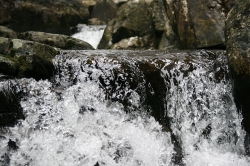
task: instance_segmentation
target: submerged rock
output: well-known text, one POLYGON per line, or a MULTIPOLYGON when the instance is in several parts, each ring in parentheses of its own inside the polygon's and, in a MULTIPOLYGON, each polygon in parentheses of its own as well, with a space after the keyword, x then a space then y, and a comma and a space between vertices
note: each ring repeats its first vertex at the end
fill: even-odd
POLYGON ((242 112, 243 116, 243 125, 246 131, 250 134, 250 104, 249 100, 250 92, 250 37, 250 15, 249 11, 250 7, 250 2, 247 0, 243 0, 238 2, 231 11, 228 15, 226 22, 226 37, 227 52, 229 63, 229 65, 234 83, 234 87, 233 88, 235 101, 238 109, 242 112))
POLYGON ((8 27, 18 32, 33 30, 34 31, 40 31, 52 33, 66 34, 69 35, 70 33, 70 27, 78 24, 79 23, 86 23, 89 18, 89 13, 88 9, 81 0, 69 0, 71 1, 65 0, 24 0, 12 1, 0 0, 1 7, 0 8, 0 24, 8 27))
POLYGON ((53 34, 41 32, 28 31, 28 32, 21 33, 17 36, 21 39, 33 41, 48 45, 50 46, 68 50, 85 50, 94 49, 90 44, 84 41, 71 37, 64 35, 57 34, 53 34))
POLYGON ((53 74, 54 68, 52 60, 53 59, 55 55, 59 54, 59 51, 52 47, 42 44, 36 42, 28 41, 17 39, 12 39, 4 38, 0 37, 0 54, 4 54, 2 55, 6 56, 1 58, 3 63, 7 66, 9 66, 10 70, 7 69, 9 68, 1 68, 1 73, 12 74, 14 74, 14 76, 21 77, 32 77, 36 79, 46 79, 50 78, 53 74), (17 70, 15 74, 15 69, 17 70), (8 58, 9 60, 5 59, 8 58))

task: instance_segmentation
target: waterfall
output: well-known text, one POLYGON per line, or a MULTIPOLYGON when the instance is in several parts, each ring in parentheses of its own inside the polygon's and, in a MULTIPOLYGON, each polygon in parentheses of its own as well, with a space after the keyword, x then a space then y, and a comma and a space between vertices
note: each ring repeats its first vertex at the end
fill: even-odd
POLYGON ((100 41, 103 34, 104 30, 106 26, 107 25, 98 25, 100 26, 95 25, 91 25, 79 24, 77 27, 79 31, 79 32, 72 35, 73 38, 76 38, 87 42, 93 46, 94 48, 98 48, 97 47, 100 41))
POLYGON ((25 120, 21 120, 13 127, 5 127, 0 130, 0 165, 60 165, 113 166, 117 165, 138 166, 153 166, 177 165, 198 166, 202 165, 233 166, 238 165, 245 166, 249 165, 250 161, 249 157, 245 156, 244 141, 245 132, 241 126, 242 117, 237 112, 231 92, 231 84, 228 76, 227 61, 224 51, 203 51, 205 50, 187 52, 139 51, 126 51, 97 50, 93 51, 63 51, 54 60, 56 71, 53 80, 15 79, 1 82, 1 89, 11 88, 20 98, 25 120))

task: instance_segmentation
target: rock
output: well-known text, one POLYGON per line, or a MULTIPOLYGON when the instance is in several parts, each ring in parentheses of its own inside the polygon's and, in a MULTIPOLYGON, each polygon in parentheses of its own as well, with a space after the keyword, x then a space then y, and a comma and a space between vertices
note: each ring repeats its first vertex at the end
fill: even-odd
POLYGON ((7 28, 8 27, 0 26, 0 37, 11 38, 17 38, 17 34, 12 30, 7 28))
MULTIPOLYGON (((53 74, 54 70, 53 62, 52 61, 55 55, 59 54, 59 51, 52 47, 42 44, 36 42, 28 41, 17 39, 9 39, 0 37, 0 54, 3 54, 13 62, 14 62, 17 69, 17 74, 14 76, 21 77, 32 77, 38 80, 39 79, 46 79, 50 78, 53 74)), ((4 69, 2 72, 7 69, 4 69)), ((9 63, 11 63, 10 60, 9 63)))
POLYGON ((22 39, 27 40, 38 42, 44 44, 54 47, 55 47, 68 50, 86 50, 93 49, 91 50, 95 49, 88 43, 78 39, 64 35, 57 34, 53 34, 41 32, 27 31, 29 32, 20 33, 18 36, 18 38, 22 39))
POLYGON ((24 119, 24 117, 19 101, 19 99, 16 93, 12 90, 11 83, 12 82, 1 82, 0 91, 0 127, 9 126, 14 126, 17 122, 20 119, 24 119))
MULTIPOLYGON (((110 20, 114 18, 115 18, 117 12, 117 8, 118 8, 116 4, 112 1, 114 0, 104 0, 102 1, 97 2, 95 6, 94 5, 92 12, 91 11, 91 16, 92 20, 94 18, 100 20, 100 22, 104 22, 106 26, 110 20)), ((105 25, 103 24, 97 24, 100 25, 105 25)))
POLYGON ((8 58, 3 56, 3 55, 0 54, 0 73, 4 74, 5 75, 15 75, 17 71, 17 70, 16 66, 14 62, 8 58))
POLYGON ((97 18, 91 18, 93 19, 89 19, 88 22, 89 25, 106 25, 106 23, 105 22, 100 20, 97 18))
POLYGON ((111 46, 111 49, 149 49, 149 48, 153 47, 151 43, 151 39, 152 37, 148 35, 149 36, 141 37, 131 37, 127 39, 123 39, 117 43, 111 46), (151 44, 151 47, 150 46, 151 44))
POLYGON ((167 44, 161 44, 160 49, 164 49, 163 46, 169 47, 171 45, 175 45, 174 49, 178 44, 178 39, 173 31, 166 13, 164 6, 163 1, 154 0, 150 0, 146 1, 141 0, 139 1, 130 1, 122 5, 118 10, 116 18, 109 22, 105 30, 102 38, 99 44, 98 48, 102 49, 109 48, 113 44, 117 43, 123 39, 127 39, 131 37, 143 37, 148 35, 152 36, 151 41, 147 47, 152 47, 152 42, 154 48, 158 48, 161 43, 163 36, 167 44))
POLYGON ((175 33, 177 34, 179 42, 179 48, 181 49, 219 47, 223 48, 225 44, 224 29, 225 25, 224 24, 225 19, 228 12, 231 9, 235 2, 235 0, 222 0, 218 1, 196 0, 176 0, 178 1, 170 0, 165 0, 167 12, 168 17, 175 33))
POLYGON ((47 0, 20 0, 12 1, 0 0, 0 25, 3 25, 17 32, 30 31, 39 31, 51 33, 56 33, 70 35, 70 27, 78 24, 79 23, 86 23, 90 15, 88 9, 81 0, 47 0))
POLYGON ((243 118, 243 125, 246 131, 250 134, 250 104, 249 100, 250 88, 250 19, 250 15, 249 11, 250 7, 250 2, 247 0, 242 0, 244 1, 239 1, 229 13, 226 22, 226 38, 227 52, 229 63, 229 68, 230 68, 234 84, 233 90, 234 94, 235 102, 238 109, 242 112, 243 118))

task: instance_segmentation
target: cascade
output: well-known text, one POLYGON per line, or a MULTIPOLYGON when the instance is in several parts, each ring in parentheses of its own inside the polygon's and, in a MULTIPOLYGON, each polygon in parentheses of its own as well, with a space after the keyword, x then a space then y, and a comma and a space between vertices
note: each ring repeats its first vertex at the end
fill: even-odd
POLYGON ((129 166, 176 165, 198 166, 202 165, 233 166, 237 165, 246 166, 250 164, 250 159, 245 155, 244 142, 245 132, 241 126, 242 117, 238 114, 232 97, 230 81, 227 66, 227 60, 224 51, 207 51, 203 50, 170 52, 162 51, 139 51, 90 50, 86 51, 63 51, 54 58, 54 65, 57 71, 51 80, 17 79, 1 80, 1 90, 10 91, 18 96, 25 119, 21 119, 12 127, 1 128, 0 135, 0 165, 7 165, 84 165, 88 166, 99 165, 125 165, 129 166))
POLYGON ((78 24, 77 29, 78 32, 72 35, 72 37, 85 41, 86 41, 90 44, 96 49, 101 39, 103 33, 106 26, 107 25, 102 25, 96 26, 98 25, 92 25, 78 24))

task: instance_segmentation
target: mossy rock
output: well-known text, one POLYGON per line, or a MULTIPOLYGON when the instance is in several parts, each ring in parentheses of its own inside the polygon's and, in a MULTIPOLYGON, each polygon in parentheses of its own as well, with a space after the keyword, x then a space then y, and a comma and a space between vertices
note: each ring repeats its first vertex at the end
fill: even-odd
MULTIPOLYGON (((40 43, 29 41, 22 40, 18 39, 14 39, 0 38, 0 53, 2 53, 5 57, 9 59, 9 63, 13 61, 16 70, 15 70, 14 74, 12 73, 8 73, 15 75, 13 76, 22 77, 26 77, 30 78, 31 77, 37 79, 49 79, 53 74, 54 70, 53 61, 52 61, 55 56, 59 54, 59 51, 52 47, 40 43)), ((0 72, 4 73, 5 68, 4 70, 0 71, 0 72)))

